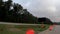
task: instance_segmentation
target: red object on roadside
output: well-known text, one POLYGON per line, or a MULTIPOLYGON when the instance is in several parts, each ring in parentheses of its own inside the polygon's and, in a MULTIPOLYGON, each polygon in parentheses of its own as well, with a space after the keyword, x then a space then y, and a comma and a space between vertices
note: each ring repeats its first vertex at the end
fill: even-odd
POLYGON ((28 29, 26 32, 26 34, 35 34, 35 31, 32 29, 28 29))
POLYGON ((50 31, 53 30, 53 25, 50 25, 49 29, 50 31))

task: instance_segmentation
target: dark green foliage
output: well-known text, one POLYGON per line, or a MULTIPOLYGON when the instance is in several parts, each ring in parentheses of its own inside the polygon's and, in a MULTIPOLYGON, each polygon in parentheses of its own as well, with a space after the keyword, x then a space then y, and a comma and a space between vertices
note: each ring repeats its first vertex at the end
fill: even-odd
POLYGON ((45 17, 41 17, 43 18, 38 18, 38 23, 39 21, 42 25, 42 23, 45 24, 53 24, 51 20, 45 17))
POLYGON ((32 15, 32 14, 27 11, 27 9, 22 9, 24 8, 20 5, 16 3, 12 3, 12 0, 7 0, 9 1, 4 2, 1 0, 0 1, 0 21, 8 22, 12 22, 21 23, 37 23, 37 18, 32 15), (12 7, 12 8, 11 9, 11 7, 12 7))
MULTIPOLYGON (((12 3, 12 0, 7 0, 9 1, 4 2, 1 0, 0 1, 0 21, 8 22, 21 23, 36 23, 40 24, 40 22, 38 22, 38 18, 34 16, 29 12, 28 11, 27 9, 23 9, 23 8, 20 4, 14 3, 12 3), (11 7, 12 7, 12 8, 11 9, 11 7)), ((50 20, 49 22, 51 22, 50 20)), ((49 19, 48 18, 48 20, 49 20, 49 19)))

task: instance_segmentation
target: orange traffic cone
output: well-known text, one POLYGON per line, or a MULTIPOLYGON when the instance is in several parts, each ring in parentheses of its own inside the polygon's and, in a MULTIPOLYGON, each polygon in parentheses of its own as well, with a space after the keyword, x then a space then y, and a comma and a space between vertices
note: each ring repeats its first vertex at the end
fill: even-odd
POLYGON ((35 34, 35 31, 32 29, 28 29, 26 32, 26 34, 35 34))
POLYGON ((53 25, 50 25, 49 30, 52 31, 53 29, 53 25))

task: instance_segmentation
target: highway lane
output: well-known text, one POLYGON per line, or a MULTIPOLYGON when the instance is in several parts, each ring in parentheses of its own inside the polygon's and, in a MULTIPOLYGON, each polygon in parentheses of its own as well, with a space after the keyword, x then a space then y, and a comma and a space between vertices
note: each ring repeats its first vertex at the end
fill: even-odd
POLYGON ((8 22, 10 23, 6 22, 0 22, 0 24, 5 24, 16 25, 41 25, 39 24, 31 24, 19 23, 12 23, 8 22))

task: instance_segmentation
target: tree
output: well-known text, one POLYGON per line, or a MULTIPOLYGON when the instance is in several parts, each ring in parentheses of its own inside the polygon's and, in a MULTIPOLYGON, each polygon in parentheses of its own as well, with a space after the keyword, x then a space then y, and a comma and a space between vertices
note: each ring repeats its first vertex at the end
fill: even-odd
POLYGON ((21 23, 21 22, 25 23, 23 22, 28 23, 35 23, 36 21, 36 17, 34 16, 29 12, 28 11, 27 9, 23 9, 23 8, 20 4, 14 3, 12 3, 12 0, 7 0, 9 1, 4 2, 1 0, 0 1, 0 18, 3 20, 0 20, 0 21, 9 22, 14 22, 21 23), (12 10, 11 8, 12 6, 12 10))
POLYGON ((3 13, 1 9, 2 9, 2 6, 3 2, 4 1, 0 0, 0 22, 2 19, 2 17, 1 17, 3 13))
POLYGON ((21 13, 23 13, 22 16, 22 21, 28 23, 36 23, 37 21, 35 20, 37 20, 35 16, 33 16, 30 12, 29 13, 27 9, 22 10, 25 11, 21 13))
POLYGON ((5 11, 4 21, 8 21, 9 19, 8 20, 10 8, 12 5, 12 0, 7 0, 9 1, 4 2, 4 13, 5 11))
POLYGON ((38 22, 45 24, 52 24, 52 21, 49 19, 45 17, 41 17, 43 18, 38 18, 38 22))

